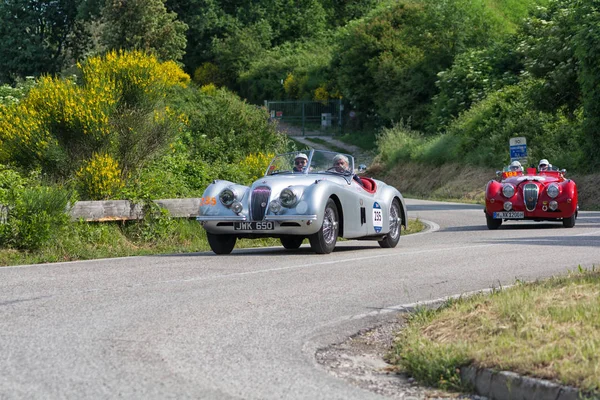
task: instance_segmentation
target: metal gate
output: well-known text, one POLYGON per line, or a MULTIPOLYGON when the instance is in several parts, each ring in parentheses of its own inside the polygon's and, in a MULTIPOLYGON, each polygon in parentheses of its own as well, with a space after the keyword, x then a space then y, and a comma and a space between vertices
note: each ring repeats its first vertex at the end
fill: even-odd
POLYGON ((293 135, 323 135, 332 136, 337 134, 341 134, 343 105, 340 99, 320 102, 316 101, 265 101, 265 105, 271 118, 277 120, 283 125, 287 127, 288 134, 293 135))

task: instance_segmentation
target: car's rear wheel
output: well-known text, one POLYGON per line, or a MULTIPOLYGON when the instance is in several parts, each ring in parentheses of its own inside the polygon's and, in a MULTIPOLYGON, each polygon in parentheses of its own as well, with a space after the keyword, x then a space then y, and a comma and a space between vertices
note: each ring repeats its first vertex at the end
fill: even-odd
POLYGON ((236 242, 236 236, 227 234, 214 234, 207 232, 207 237, 211 250, 215 253, 220 255, 225 254, 230 254, 234 247, 236 242))
POLYGON ((576 218, 576 213, 574 213, 571 217, 565 218, 563 218, 563 226, 566 228, 571 228, 575 226, 576 218))
POLYGON ((339 228, 339 220, 337 207, 334 201, 330 198, 327 202, 324 213, 323 223, 319 231, 309 237, 310 244, 313 251, 319 254, 328 254, 332 252, 336 245, 339 228))
POLYGON ((289 250, 297 249, 300 247, 304 239, 304 237, 298 236, 284 236, 280 238, 281 243, 285 249, 291 249, 289 250))
POLYGON ((402 223, 400 211, 400 205, 398 200, 394 199, 390 207, 389 216, 389 225, 390 229, 389 232, 383 240, 378 241, 379 245, 383 248, 394 248, 398 243, 400 239, 401 231, 401 223, 402 223))
POLYGON ((493 230, 498 229, 502 224, 502 219, 495 219, 486 212, 486 220, 488 229, 493 230))

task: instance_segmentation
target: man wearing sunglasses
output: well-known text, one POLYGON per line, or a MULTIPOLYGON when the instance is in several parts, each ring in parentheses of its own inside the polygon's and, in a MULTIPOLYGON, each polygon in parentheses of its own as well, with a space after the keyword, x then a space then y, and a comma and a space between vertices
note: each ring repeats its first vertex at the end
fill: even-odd
POLYGON ((307 155, 303 153, 298 153, 294 159, 294 163, 293 172, 300 173, 305 172, 307 167, 308 159, 307 155))

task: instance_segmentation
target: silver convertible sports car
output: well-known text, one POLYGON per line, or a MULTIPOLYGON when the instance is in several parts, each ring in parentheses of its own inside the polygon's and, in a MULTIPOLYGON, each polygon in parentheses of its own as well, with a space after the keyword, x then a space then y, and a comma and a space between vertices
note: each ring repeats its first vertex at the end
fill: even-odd
POLYGON ((338 237, 363 240, 376 240, 384 248, 395 248, 400 238, 401 226, 407 227, 407 211, 403 197, 397 189, 378 180, 355 175, 353 156, 318 150, 311 150, 305 153, 292 152, 275 156, 263 177, 254 182, 250 187, 223 180, 216 180, 207 187, 203 195, 197 219, 206 230, 210 247, 217 254, 230 254, 238 238, 277 237, 286 249, 298 249, 305 238, 309 239, 312 250, 317 253, 326 254, 333 251, 338 237))

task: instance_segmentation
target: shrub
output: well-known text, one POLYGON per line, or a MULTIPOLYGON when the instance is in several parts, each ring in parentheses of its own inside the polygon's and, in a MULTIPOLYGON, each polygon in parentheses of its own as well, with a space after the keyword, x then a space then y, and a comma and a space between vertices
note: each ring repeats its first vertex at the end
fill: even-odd
POLYGON ((107 154, 94 154, 89 160, 85 161, 82 167, 76 174, 78 181, 81 195, 92 200, 100 200, 109 198, 121 188, 125 185, 121 176, 121 170, 117 161, 107 154))
POLYGON ((475 165, 495 167, 509 162, 509 138, 519 136, 527 138, 529 160, 534 161, 541 158, 554 158, 553 164, 558 165, 568 168, 576 168, 580 163, 582 151, 581 116, 572 121, 561 114, 554 114, 537 110, 531 98, 537 93, 537 88, 544 85, 544 81, 536 80, 528 80, 518 85, 508 86, 501 91, 492 94, 463 114, 448 127, 448 134, 458 138, 460 142, 456 154, 462 154, 465 162, 475 165))
POLYGON ((38 249, 47 243, 69 223, 69 216, 67 212, 67 206, 73 199, 72 192, 56 187, 37 186, 35 187, 11 190, 8 206, 9 208, 6 226, 0 232, 0 245, 26 250, 34 250, 38 249))
POLYGON ((80 66, 82 75, 80 85, 73 79, 63 79, 43 77, 20 102, 6 106, 0 105, 0 162, 11 162, 25 169, 34 169, 39 167, 52 178, 59 180, 72 177, 93 154, 108 154, 118 162, 125 177, 167 147, 187 122, 186 118, 164 104, 174 88, 185 88, 190 78, 173 62, 160 63, 155 57, 138 51, 129 52, 110 52, 102 57, 90 57, 80 66))

